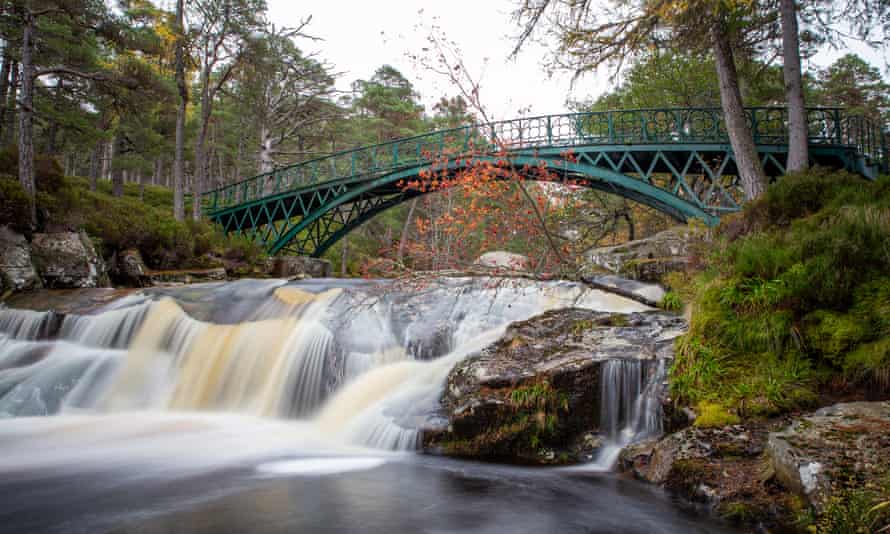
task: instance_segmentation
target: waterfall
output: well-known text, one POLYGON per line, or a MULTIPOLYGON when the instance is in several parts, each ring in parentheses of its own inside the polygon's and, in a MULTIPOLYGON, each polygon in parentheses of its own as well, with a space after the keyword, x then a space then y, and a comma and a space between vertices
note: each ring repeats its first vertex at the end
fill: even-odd
POLYGON ((662 433, 662 410, 660 400, 667 374, 667 360, 613 359, 603 362, 601 374, 601 392, 600 425, 605 440, 593 468, 607 470, 613 467, 621 450, 630 443, 662 433))
MULTIPOLYGON (((61 414, 64 418, 140 412, 146 414, 201 412, 288 420, 341 443, 392 450, 415 450, 425 418, 436 409, 449 372, 458 361, 499 339, 507 325, 553 309, 575 306, 607 312, 628 313, 647 309, 635 302, 573 283, 517 280, 442 278, 422 287, 400 287, 388 282, 343 281, 285 282, 280 280, 252 281, 152 289, 114 301, 87 315, 65 315, 0 308, 0 417, 61 414)), ((634 362, 622 365, 605 364, 604 381, 612 384, 602 405, 617 408, 604 416, 616 430, 635 421, 634 435, 650 427, 644 407, 622 408, 631 398, 646 397, 645 364, 634 362)), ((615 430, 614 442, 621 443, 620 432, 615 430)))

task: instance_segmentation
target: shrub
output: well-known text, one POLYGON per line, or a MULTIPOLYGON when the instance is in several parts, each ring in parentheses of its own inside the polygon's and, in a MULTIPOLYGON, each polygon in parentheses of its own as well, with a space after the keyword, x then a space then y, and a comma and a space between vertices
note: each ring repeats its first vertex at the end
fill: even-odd
MULTIPOLYGON (((36 154, 34 163, 35 179, 35 185, 38 191, 43 191, 52 193, 57 191, 63 186, 65 179, 63 170, 58 162, 54 157, 41 154, 36 154)), ((18 176, 18 149, 14 146, 8 146, 0 151, 0 173, 4 173, 12 176, 18 176)))
POLYGON ((8 225, 13 229, 21 233, 27 233, 33 229, 30 226, 30 205, 28 197, 26 193, 16 178, 9 176, 0 175, 0 225, 8 225))

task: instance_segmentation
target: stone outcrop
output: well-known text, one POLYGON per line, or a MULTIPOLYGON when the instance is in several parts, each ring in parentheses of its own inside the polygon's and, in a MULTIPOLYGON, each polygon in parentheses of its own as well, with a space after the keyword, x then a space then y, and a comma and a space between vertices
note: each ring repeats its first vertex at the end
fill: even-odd
POLYGON ((115 282, 132 287, 145 287, 151 285, 151 279, 148 274, 148 270, 138 249, 132 248, 121 251, 112 257, 110 271, 110 275, 115 282))
POLYGON ((577 309, 551 311, 523 322, 512 324, 501 340, 457 364, 449 375, 441 403, 440 426, 424 432, 424 447, 426 451, 465 457, 502 460, 519 463, 568 463, 579 459, 572 454, 578 441, 591 442, 595 448, 600 441, 596 435, 600 429, 601 372, 603 365, 608 359, 630 359, 653 360, 670 356, 673 338, 686 326, 682 320, 674 315, 660 312, 613 314, 577 309))
POLYGON ((147 275, 152 285, 188 284, 195 283, 217 282, 227 280, 227 272, 223 267, 203 269, 189 269, 175 270, 153 271, 147 271, 147 275))
POLYGON ((97 253, 89 237, 84 232, 61 232, 53 233, 34 234, 31 244, 32 258, 37 271, 47 288, 84 288, 105 287, 110 286, 103 259, 97 253))
POLYGON ((514 271, 522 271, 526 272, 531 270, 531 262, 529 258, 523 255, 504 251, 492 251, 483 254, 475 260, 473 266, 482 268, 514 271))
POLYGON ((803 497, 818 511, 822 509, 836 487, 844 485, 850 480, 877 480, 890 474, 890 401, 843 403, 820 409, 813 414, 795 421, 787 428, 770 434, 767 448, 777 479, 785 486, 803 497))
POLYGON ((21 291, 40 287, 42 283, 32 262, 30 246, 24 236, 15 232, 4 226, 0 226, 0 295, 9 291, 21 291))
POLYGON ((282 278, 326 278, 331 276, 332 272, 332 267, 329 261, 321 259, 302 256, 282 256, 273 258, 272 276, 282 278))
POLYGON ((610 272, 628 278, 649 282, 659 282, 667 274, 674 271, 683 270, 688 262, 689 244, 694 234, 693 230, 684 226, 679 226, 658 233, 647 238, 627 242, 619 245, 592 249, 586 255, 588 275, 597 274, 596 270, 610 272))

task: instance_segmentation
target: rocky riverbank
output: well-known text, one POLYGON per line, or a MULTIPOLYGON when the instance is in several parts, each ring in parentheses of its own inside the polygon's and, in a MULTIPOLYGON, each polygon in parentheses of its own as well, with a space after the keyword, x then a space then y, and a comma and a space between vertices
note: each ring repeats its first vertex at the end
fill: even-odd
POLYGON ((7 297, 13 293, 42 288, 67 290, 90 288, 135 287, 220 281, 245 277, 263 278, 268 277, 289 278, 330 277, 332 264, 325 260, 303 257, 280 257, 266 258, 255 264, 223 258, 207 258, 208 268, 153 270, 147 267, 138 249, 126 249, 107 258, 100 256, 92 239, 85 232, 34 233, 30 240, 6 226, 0 226, 0 297, 7 297))
MULTIPOLYGON (((633 425, 631 413, 621 413, 618 406, 602 406, 610 394, 621 396, 621 384, 607 384, 605 369, 609 362, 630 362, 619 379, 635 385, 626 397, 642 395, 642 387, 671 355, 672 340, 683 331, 685 323, 679 316, 662 312, 611 314, 578 309, 554 311, 511 325, 501 340, 477 354, 464 359, 450 372, 441 404, 440 425, 424 432, 425 451, 455 456, 531 464, 561 464, 592 460, 613 436, 614 427, 633 425), (614 415, 607 408, 618 410, 614 415)), ((617 400, 633 403, 636 397, 617 400)))

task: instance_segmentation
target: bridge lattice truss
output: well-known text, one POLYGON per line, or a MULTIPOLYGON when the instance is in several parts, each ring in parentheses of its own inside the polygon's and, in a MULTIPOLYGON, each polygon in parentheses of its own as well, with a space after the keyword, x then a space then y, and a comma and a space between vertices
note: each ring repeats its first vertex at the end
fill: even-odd
MULTIPOLYGON (((288 166, 204 193, 201 198, 205 214, 229 232, 240 233, 262 242, 270 253, 289 252, 317 257, 356 227, 385 210, 421 193, 400 185, 420 178, 429 169, 457 173, 466 167, 466 161, 507 161, 515 170, 543 165, 556 179, 611 192, 663 211, 681 222, 694 217, 713 225, 723 214, 740 210, 741 197, 736 166, 720 110, 713 108, 608 111, 535 117, 460 127, 350 150, 288 166)), ((862 117, 848 115, 838 108, 811 108, 807 110, 811 161, 816 164, 846 169, 871 179, 888 168, 886 137, 878 125, 862 117)), ((746 108, 763 168, 771 178, 784 174, 787 155, 787 112, 785 108, 746 108)))

